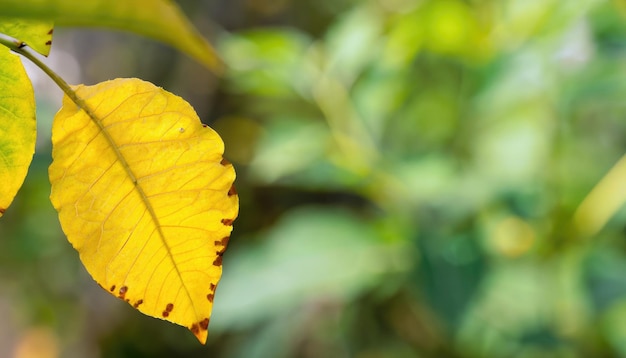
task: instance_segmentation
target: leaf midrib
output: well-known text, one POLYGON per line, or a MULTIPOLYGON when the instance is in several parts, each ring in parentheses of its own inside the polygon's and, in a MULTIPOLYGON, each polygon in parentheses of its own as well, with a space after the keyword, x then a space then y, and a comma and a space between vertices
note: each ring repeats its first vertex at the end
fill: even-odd
POLYGON ((125 157, 121 152, 113 138, 96 114, 91 109, 83 99, 79 97, 77 93, 69 86, 69 91, 64 91, 68 96, 90 119, 98 128, 113 151, 118 160, 131 181, 135 189, 140 196, 142 201, 149 213, 157 229, 162 243, 166 249, 168 256, 174 267, 186 294, 194 310, 195 316, 198 317, 198 314, 189 290, 182 278, 182 274, 177 265, 170 247, 167 242, 157 215, 148 197, 138 181, 136 176, 125 157))

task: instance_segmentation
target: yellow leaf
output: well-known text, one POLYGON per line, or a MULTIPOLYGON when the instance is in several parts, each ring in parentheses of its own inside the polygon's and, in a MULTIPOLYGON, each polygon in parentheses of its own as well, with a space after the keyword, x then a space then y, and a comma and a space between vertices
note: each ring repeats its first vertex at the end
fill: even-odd
POLYGON ((126 1, 92 0, 81 1, 71 0, 2 0, 0 16, 18 18, 38 20, 53 20, 57 25, 66 26, 100 26, 123 30, 146 36, 166 43, 189 55, 210 69, 218 73, 222 71, 222 64, 213 48, 201 35, 175 3, 169 0, 134 0, 126 1))
POLYGON ((33 88, 18 56, 11 54, 8 48, 0 45, 0 215, 1 217, 13 200, 25 178, 34 153, 36 136, 35 103, 33 88))
POLYGON ((49 20, 44 21, 36 20, 12 20, 14 19, 8 20, 5 18, 0 18, 0 33, 6 34, 23 42, 39 53, 45 56, 48 56, 52 42, 53 28, 53 22, 49 20))
POLYGON ((52 187, 51 200, 58 212, 62 228, 90 274, 104 289, 146 314, 188 327, 203 344, 206 340, 214 293, 221 274, 222 257, 238 211, 238 198, 233 186, 235 176, 234 167, 223 159, 223 142, 215 132, 202 124, 191 106, 181 98, 151 84, 137 79, 117 79, 92 86, 74 86, 81 108, 66 96, 61 109, 55 117, 52 130, 53 158, 49 171, 52 187))

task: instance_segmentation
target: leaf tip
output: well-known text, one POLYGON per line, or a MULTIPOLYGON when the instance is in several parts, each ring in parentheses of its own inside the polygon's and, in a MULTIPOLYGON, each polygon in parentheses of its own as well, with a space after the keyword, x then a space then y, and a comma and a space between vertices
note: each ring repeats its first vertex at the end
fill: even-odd
POLYGON ((189 327, 190 331, 194 334, 201 344, 206 344, 206 343, 208 336, 208 332, 209 318, 206 318, 201 321, 197 323, 192 324, 192 325, 193 326, 189 327))

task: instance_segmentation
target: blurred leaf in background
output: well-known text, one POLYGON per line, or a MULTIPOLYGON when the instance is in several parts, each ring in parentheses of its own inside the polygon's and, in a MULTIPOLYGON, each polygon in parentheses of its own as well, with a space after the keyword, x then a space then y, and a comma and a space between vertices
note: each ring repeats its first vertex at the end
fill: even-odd
MULTIPOLYGON (((76 356, 369 357, 593 357, 626 355, 626 282, 621 278, 626 267, 625 214, 621 191, 598 183, 626 183, 618 164, 626 151, 626 66, 626 4, 617 0, 556 1, 494 0, 398 0, 286 1, 179 1, 204 34, 210 34, 228 69, 218 82, 192 61, 147 41, 96 32, 54 31, 58 53, 73 57, 81 65, 82 82, 99 82, 121 71, 145 78, 187 98, 226 141, 226 155, 237 167, 241 214, 224 260, 224 277, 218 288, 208 347, 197 347, 192 339, 153 320, 131 316, 132 310, 102 299, 61 239, 45 200, 47 189, 32 167, 33 184, 24 188, 0 227, 4 255, 0 308, 18 306, 17 313, 0 326, 3 347, 15 347, 32 336, 54 340, 60 356, 76 356), (601 224, 585 214, 602 212, 601 224), (94 43, 106 45, 106 51, 94 50, 94 43), (58 263, 52 271, 46 270, 48 261, 58 263), (126 61, 114 60, 121 52, 126 61), (590 195, 596 187, 602 195, 590 195)), ((45 167, 50 149, 41 143, 34 161, 45 167)))

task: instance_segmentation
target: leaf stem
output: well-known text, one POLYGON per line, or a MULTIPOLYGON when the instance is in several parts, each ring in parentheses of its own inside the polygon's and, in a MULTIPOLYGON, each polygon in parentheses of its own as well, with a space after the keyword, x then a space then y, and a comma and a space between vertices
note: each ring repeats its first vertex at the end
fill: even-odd
POLYGON ((61 89, 74 103, 86 112, 92 117, 89 109, 83 101, 76 94, 69 84, 63 80, 60 76, 40 60, 28 46, 24 42, 3 34, 0 34, 0 44, 4 45, 14 52, 15 52, 25 57, 33 63, 49 76, 61 89))

